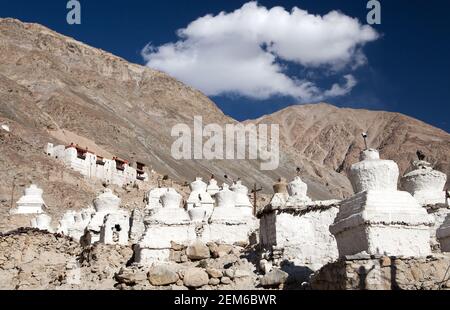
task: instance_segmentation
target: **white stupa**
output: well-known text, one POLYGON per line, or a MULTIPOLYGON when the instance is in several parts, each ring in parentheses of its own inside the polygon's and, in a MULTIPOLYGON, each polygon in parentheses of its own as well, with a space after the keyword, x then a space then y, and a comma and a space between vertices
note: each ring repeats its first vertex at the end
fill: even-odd
POLYGON ((214 177, 212 177, 209 182, 208 186, 207 187, 207 192, 212 196, 210 197, 214 197, 215 194, 220 191, 220 186, 219 188, 217 180, 214 179, 214 177))
POLYGON ((439 228, 436 233, 436 237, 438 238, 440 245, 441 251, 444 252, 450 252, 450 213, 446 218, 443 224, 439 228))
POLYGON ((443 190, 447 181, 447 175, 439 171, 433 169, 430 163, 422 160, 418 160, 413 163, 414 170, 408 173, 401 178, 401 184, 402 188, 412 194, 419 202, 423 206, 429 205, 442 204, 446 204, 446 192, 443 190))
POLYGON ((182 197, 174 188, 168 188, 165 193, 161 196, 161 201, 162 207, 156 209, 145 218, 145 222, 146 226, 144 235, 140 240, 135 248, 135 259, 138 264, 145 265, 149 265, 158 261, 168 261, 170 256, 171 242, 187 245, 195 239, 195 226, 191 224, 191 220, 187 211, 181 207, 182 197))
POLYGON ((340 256, 351 255, 365 251, 369 254, 383 254, 397 256, 401 255, 408 256, 428 256, 431 252, 429 227, 433 225, 434 220, 418 203, 409 193, 397 190, 397 183, 399 172, 397 164, 389 160, 381 160, 378 151, 373 149, 368 149, 361 153, 360 162, 353 165, 350 171, 350 179, 355 192, 353 197, 342 201, 339 212, 334 222, 330 227, 330 231, 336 238, 340 256))
POLYGON ((235 195, 235 205, 240 211, 244 216, 252 216, 253 214, 253 206, 248 196, 248 188, 242 184, 242 180, 241 182, 240 180, 235 183, 233 187, 233 191, 235 195))
POLYGON ((43 208, 47 208, 46 207, 45 203, 42 197, 44 191, 33 184, 25 190, 25 195, 21 197, 17 203, 17 207, 9 212, 12 214, 39 214, 44 213, 43 208))
POLYGON ((312 201, 307 195, 308 188, 307 184, 302 181, 300 177, 301 176, 296 176, 293 181, 288 184, 288 189, 289 197, 286 203, 286 207, 296 207, 302 205, 312 202, 312 201))
POLYGON ((202 181, 202 178, 196 178, 196 180, 190 184, 191 193, 187 201, 187 210, 189 211, 195 208, 201 208, 206 211, 206 216, 209 217, 212 213, 214 206, 214 200, 211 196, 207 191, 208 185, 202 181))

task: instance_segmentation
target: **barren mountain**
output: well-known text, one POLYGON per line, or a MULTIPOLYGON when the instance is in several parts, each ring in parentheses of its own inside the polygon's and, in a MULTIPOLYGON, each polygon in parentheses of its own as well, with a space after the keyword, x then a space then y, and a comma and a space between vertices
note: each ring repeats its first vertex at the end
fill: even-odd
MULTIPOLYGON (((5 214, 20 196, 25 186, 35 182, 44 189, 44 197, 51 210, 58 215, 66 209, 84 207, 94 196, 101 184, 92 180, 87 180, 77 173, 64 168, 60 162, 45 155, 46 143, 63 144, 76 143, 106 157, 118 156, 127 160, 143 162, 156 171, 156 175, 168 175, 180 184, 192 181, 197 175, 207 179, 212 173, 223 181, 222 175, 226 174, 234 178, 240 177, 250 187, 256 182, 262 186, 266 193, 270 193, 273 182, 280 176, 290 177, 295 171, 295 164, 282 154, 280 169, 274 171, 262 172, 257 161, 239 160, 208 161, 196 160, 174 160, 170 151, 175 138, 171 136, 172 126, 181 123, 193 126, 193 116, 202 116, 204 124, 216 123, 222 125, 237 122, 223 114, 214 103, 201 93, 160 72, 128 62, 111 54, 89 46, 37 24, 23 23, 14 19, 0 19, 0 125, 10 126, 10 132, 0 129, 0 192, 1 214, 5 214)), ((332 192, 320 178, 305 176, 311 188, 311 196, 318 198, 332 198, 332 192)), ((134 203, 138 203, 142 193, 126 193, 134 203)), ((342 192, 338 181, 332 190, 337 196, 342 192)))
POLYGON ((352 164, 358 161, 360 151, 365 148, 361 133, 368 132, 368 146, 379 149, 382 158, 395 160, 399 165, 402 174, 410 169, 412 161, 417 159, 416 152, 420 149, 427 157, 427 161, 433 163, 435 168, 450 175, 450 135, 446 132, 415 119, 398 113, 341 108, 324 103, 317 104, 292 106, 271 115, 265 116, 255 121, 257 123, 280 123, 280 137, 285 151, 291 153, 294 157, 300 163, 306 159, 320 166, 324 166, 331 170, 344 174, 352 164))
MULTIPOLYGON (((224 174, 241 178, 249 188, 256 182, 263 187, 266 193, 270 193, 273 182, 279 177, 292 178, 298 165, 303 168, 302 176, 309 185, 309 195, 318 200, 348 195, 351 190, 348 180, 343 172, 356 158, 362 142, 359 136, 362 130, 369 130, 372 147, 380 147, 384 156, 398 160, 404 170, 419 147, 447 172, 449 171, 449 134, 410 118, 396 114, 353 110, 342 110, 326 105, 317 105, 293 107, 257 121, 262 122, 273 122, 282 124, 283 150, 279 169, 272 171, 260 171, 258 161, 242 160, 203 161, 199 160, 174 160, 170 151, 175 138, 171 136, 172 126, 181 123, 193 126, 193 116, 202 116, 204 124, 216 123, 222 125, 237 122, 223 114, 212 101, 198 91, 183 84, 164 73, 131 63, 101 50, 91 47, 37 24, 30 24, 11 19, 0 19, 0 125, 9 125, 10 133, 0 128, 0 230, 8 210, 19 197, 27 184, 35 183, 44 189, 44 197, 52 215, 59 215, 67 209, 85 207, 102 185, 65 168, 59 161, 45 155, 45 145, 49 142, 56 144, 76 143, 107 157, 117 156, 133 161, 143 162, 156 171, 153 180, 159 175, 167 174, 179 184, 192 181, 196 176, 208 177, 214 173, 220 180, 224 174)), ((149 188, 132 189, 117 189, 124 200, 132 205, 142 204, 142 193, 149 188)))

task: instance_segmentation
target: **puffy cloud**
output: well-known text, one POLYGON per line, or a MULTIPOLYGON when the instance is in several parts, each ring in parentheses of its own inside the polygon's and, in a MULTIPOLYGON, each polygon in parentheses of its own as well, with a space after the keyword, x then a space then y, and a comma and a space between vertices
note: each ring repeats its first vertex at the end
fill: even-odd
POLYGON ((307 70, 328 70, 334 74, 347 70, 352 70, 366 63, 366 58, 362 50, 363 45, 378 38, 377 32, 368 25, 361 25, 358 20, 347 16, 337 11, 333 11, 323 16, 311 14, 296 7, 290 13, 281 7, 275 7, 270 10, 254 2, 250 2, 231 13, 222 12, 216 16, 207 15, 192 22, 185 28, 178 31, 179 41, 156 47, 148 44, 141 52, 149 67, 164 71, 184 82, 199 89, 208 95, 234 94, 263 99, 276 95, 291 96, 301 101, 321 100, 326 98, 345 95, 358 83, 351 74, 344 75, 345 85, 334 84, 329 90, 323 90, 307 77, 298 77, 288 73, 291 64, 298 65, 307 70))

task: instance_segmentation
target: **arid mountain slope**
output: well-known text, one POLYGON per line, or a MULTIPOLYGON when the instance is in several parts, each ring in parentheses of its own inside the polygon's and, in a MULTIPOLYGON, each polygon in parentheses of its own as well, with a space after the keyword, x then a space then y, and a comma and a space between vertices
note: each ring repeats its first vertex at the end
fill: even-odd
POLYGON ((434 164, 435 168, 450 174, 450 135, 446 132, 431 126, 413 118, 401 114, 388 112, 338 108, 329 104, 321 103, 322 104, 302 105, 292 106, 271 115, 265 116, 255 122, 260 123, 280 123, 280 134, 285 150, 301 161, 306 159, 340 173, 345 173, 352 164, 358 161, 359 153, 364 147, 364 142, 361 136, 362 131, 369 134, 368 142, 369 147, 378 148, 383 158, 395 160, 399 165, 402 174, 408 170, 412 161, 417 159, 416 151, 421 149, 427 156, 427 160, 434 164))
MULTIPOLYGON (((191 181, 197 176, 207 178, 213 173, 220 179, 225 174, 241 178, 248 187, 256 182, 262 186, 266 193, 270 193, 273 182, 279 177, 292 178, 297 165, 303 167, 302 176, 309 185, 309 195, 316 200, 347 196, 351 191, 350 184, 343 171, 355 161, 362 142, 358 134, 368 128, 372 138, 372 146, 381 148, 385 154, 399 161, 404 169, 418 147, 424 150, 448 173, 449 134, 407 117, 381 112, 342 110, 326 105, 317 105, 293 107, 258 120, 265 123, 273 121, 282 125, 283 150, 279 169, 272 171, 260 171, 258 161, 238 160, 209 161, 195 160, 174 160, 170 151, 175 138, 171 137, 172 126, 181 123, 192 126, 194 116, 202 116, 204 124, 216 123, 222 125, 237 122, 223 114, 211 100, 198 91, 183 84, 161 72, 127 62, 120 58, 57 33, 41 25, 24 23, 13 19, 0 19, 0 125, 9 125, 11 132, 0 130, 0 217, 4 218, 12 204, 17 200, 26 184, 36 183, 44 189, 44 197, 53 215, 60 215, 65 209, 85 207, 102 185, 67 169, 59 162, 46 156, 44 151, 46 143, 62 144, 77 143, 107 157, 118 156, 133 161, 142 161, 158 173, 154 176, 167 174, 180 184, 191 181)), ((131 205, 141 204, 143 189, 118 189, 123 199, 131 205)))
MULTIPOLYGON (((220 125, 237 122, 222 113, 215 104, 200 92, 185 85, 163 73, 131 63, 101 50, 93 48, 36 24, 23 23, 13 19, 0 19, 0 125, 9 125, 11 132, 0 130, 0 201, 3 215, 22 193, 24 186, 36 183, 44 189, 46 202, 59 213, 68 208, 84 207, 94 196, 101 184, 84 179, 78 174, 66 169, 56 160, 49 158, 45 155, 45 145, 49 142, 56 144, 77 143, 107 157, 118 156, 133 161, 142 161, 161 175, 166 174, 181 184, 192 181, 198 175, 206 179, 213 173, 219 178, 225 174, 242 179, 249 187, 256 181, 270 194, 273 181, 282 176, 290 177, 295 170, 295 165, 283 154, 280 167, 277 171, 260 171, 258 162, 245 160, 215 161, 174 160, 170 151, 175 138, 171 137, 172 126, 181 123, 193 126, 193 116, 202 116, 204 124, 216 123, 220 125)), ((333 191, 319 178, 306 175, 305 178, 310 185, 312 197, 327 199, 342 192, 338 181, 333 191)), ((136 202, 143 197, 136 195, 136 202)))

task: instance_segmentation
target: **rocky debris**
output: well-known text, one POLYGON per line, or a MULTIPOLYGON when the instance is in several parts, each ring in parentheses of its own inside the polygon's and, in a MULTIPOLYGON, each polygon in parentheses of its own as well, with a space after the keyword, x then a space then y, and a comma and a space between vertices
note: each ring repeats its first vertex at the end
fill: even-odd
POLYGON ((148 279, 151 284, 155 286, 163 286, 176 283, 180 280, 178 272, 176 266, 168 265, 155 265, 150 268, 150 269, 148 273, 148 279))
POLYGON ((183 282, 186 287, 193 288, 198 288, 208 284, 209 282, 209 278, 207 273, 204 269, 200 268, 188 268, 184 273, 183 282))
POLYGON ((208 246, 201 241, 197 239, 194 243, 189 246, 186 250, 187 257, 192 260, 200 260, 210 258, 210 250, 208 246))
POLYGON ((448 289, 448 284, 449 276, 448 269, 450 265, 450 254, 434 254, 431 256, 419 258, 415 257, 395 257, 379 256, 373 255, 369 257, 362 255, 352 259, 348 257, 327 265, 313 275, 311 279, 311 289, 322 290, 400 290, 429 290, 448 289))
POLYGON ((138 284, 138 283, 142 283, 146 281, 147 279, 145 272, 136 268, 126 268, 124 267, 120 269, 120 270, 115 276, 115 278, 119 284, 124 284, 128 286, 134 286, 138 284))
POLYGON ((261 286, 266 287, 278 287, 286 282, 289 276, 287 273, 277 268, 274 268, 274 269, 265 275, 260 279, 260 282, 261 286))
POLYGON ((0 235, 0 289, 16 289, 20 290, 37 289, 55 289, 61 287, 72 287, 68 280, 68 274, 74 269, 73 262, 77 261, 77 256, 81 251, 79 244, 73 240, 60 235, 43 232, 33 229, 21 229, 4 235, 0 235))
POLYGON ((219 278, 223 277, 223 272, 221 270, 214 268, 206 268, 206 271, 211 278, 219 278))
POLYGON ((220 284, 221 282, 222 281, 218 278, 211 278, 209 281, 208 285, 212 286, 216 286, 220 284))

